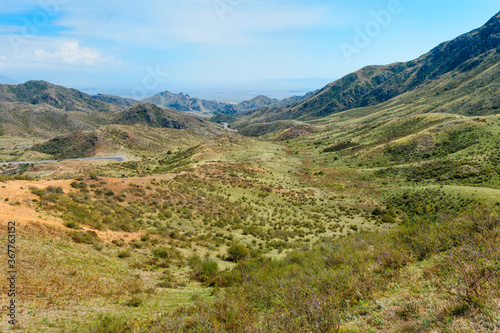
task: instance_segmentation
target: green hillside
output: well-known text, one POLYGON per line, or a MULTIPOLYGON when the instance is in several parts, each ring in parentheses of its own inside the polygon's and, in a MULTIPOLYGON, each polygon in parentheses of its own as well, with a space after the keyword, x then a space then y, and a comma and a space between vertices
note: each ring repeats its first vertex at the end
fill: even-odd
POLYGON ((258 135, 260 131, 255 131, 255 126, 264 126, 268 122, 287 119, 310 120, 349 110, 362 108, 365 114, 373 113, 382 110, 394 114, 426 113, 433 112, 452 113, 472 116, 481 115, 496 114, 500 111, 498 83, 500 56, 500 12, 482 27, 448 42, 443 43, 419 58, 405 63, 399 63, 383 66, 369 66, 330 84, 309 98, 284 108, 265 108, 239 118, 235 124, 244 134, 258 135), (253 124, 252 128, 246 129, 246 127, 253 124))

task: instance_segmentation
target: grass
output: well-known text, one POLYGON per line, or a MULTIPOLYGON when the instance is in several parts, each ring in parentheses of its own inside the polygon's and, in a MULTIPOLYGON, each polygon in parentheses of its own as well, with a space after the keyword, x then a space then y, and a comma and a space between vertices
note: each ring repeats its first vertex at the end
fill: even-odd
MULTIPOLYGON (((487 123, 444 115, 426 115, 382 122, 372 127, 352 119, 336 124, 315 122, 316 129, 306 136, 279 142, 253 140, 229 133, 203 142, 189 139, 174 147, 163 145, 161 149, 135 150, 136 158, 130 162, 79 166, 63 172, 54 171, 25 192, 33 206, 19 198, 21 208, 42 212, 62 222, 49 238, 43 226, 33 227, 40 235, 26 233, 25 247, 31 249, 24 269, 34 277, 27 290, 45 287, 47 296, 31 298, 21 319, 28 329, 102 332, 161 329, 206 330, 198 326, 202 321, 234 333, 246 326, 250 330, 260 329, 354 331, 410 331, 416 327, 446 328, 446 321, 466 320, 468 325, 477 319, 463 319, 470 313, 481 317, 485 314, 440 293, 442 274, 449 274, 439 263, 452 253, 462 257, 468 254, 438 237, 428 246, 411 230, 403 243, 395 241, 396 233, 410 220, 420 221, 417 225, 439 220, 444 212, 453 217, 487 206, 495 210, 497 173, 493 163, 498 149, 485 135, 496 127, 496 117, 487 118, 487 123), (423 164, 411 154, 401 153, 393 166, 373 167, 388 160, 385 148, 397 143, 411 147, 426 133, 434 133, 436 142, 445 142, 453 132, 452 142, 464 136, 465 149, 451 149, 423 164), (360 143, 324 153, 329 148, 341 142, 360 143), (317 292, 333 284, 336 295, 317 292), (471 133, 482 143, 481 147, 468 141, 471 133), (468 170, 469 177, 453 177, 468 170), (284 283, 286 293, 274 289, 284 283), (292 312, 301 314, 295 319, 288 317, 292 312), (88 290, 82 285, 95 280, 88 290), (27 268, 42 265, 47 269, 27 268), (59 179, 56 187, 50 179, 59 179), (462 131, 470 125, 473 131, 462 131), (181 327, 192 322, 192 328, 181 327)), ((4 178, 7 184, 36 171, 34 166, 4 178)), ((121 127, 113 135, 123 135, 121 127)))

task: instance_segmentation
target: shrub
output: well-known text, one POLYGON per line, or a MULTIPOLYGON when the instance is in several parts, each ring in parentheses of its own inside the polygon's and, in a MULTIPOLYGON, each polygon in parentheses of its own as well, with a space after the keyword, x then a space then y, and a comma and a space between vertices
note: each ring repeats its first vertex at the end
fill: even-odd
POLYGON ((69 233, 69 235, 73 241, 77 243, 84 244, 95 244, 99 242, 99 239, 96 233, 92 231, 73 231, 69 233))
POLYGON ((159 247, 154 249, 152 253, 153 253, 154 257, 161 259, 167 259, 171 260, 174 259, 179 259, 182 257, 181 253, 177 250, 172 248, 164 247, 159 247))
MULTIPOLYGON (((89 333, 117 333, 128 332, 133 329, 126 319, 116 318, 113 317, 100 315, 98 322, 90 327, 89 333)), ((73 331, 76 332, 78 331, 73 331)))
POLYGON ((192 270, 191 274, 194 279, 200 282, 208 284, 213 284, 216 277, 219 271, 217 262, 209 258, 202 259, 197 255, 193 255, 189 260, 192 270))
POLYGON ((137 296, 133 296, 133 297, 129 299, 124 303, 126 306, 133 307, 139 307, 142 303, 143 302, 142 298, 141 298, 137 296))
POLYGON ((69 222, 65 222, 64 224, 67 228, 74 229, 78 229, 81 227, 78 224, 78 223, 71 221, 67 221, 69 222))
POLYGON ((239 243, 236 243, 229 247, 226 259, 229 261, 237 262, 238 261, 247 259, 250 255, 250 252, 247 247, 243 244, 239 243))
POLYGON ((85 189, 87 188, 87 184, 86 183, 82 181, 78 182, 79 181, 74 181, 69 185, 72 187, 76 189, 85 189))
POLYGON ((126 250, 124 250, 119 252, 118 251, 117 257, 121 259, 127 258, 131 256, 131 255, 130 251, 126 250))

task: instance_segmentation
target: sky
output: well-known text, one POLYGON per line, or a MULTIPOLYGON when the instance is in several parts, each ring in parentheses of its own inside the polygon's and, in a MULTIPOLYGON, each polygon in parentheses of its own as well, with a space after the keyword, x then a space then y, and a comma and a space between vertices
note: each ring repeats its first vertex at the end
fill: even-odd
POLYGON ((140 99, 164 90, 189 93, 204 98, 239 101, 253 94, 265 93, 280 98, 320 88, 327 83, 368 65, 380 65, 417 58, 439 44, 479 27, 500 10, 499 0, 218 0, 144 0, 140 1, 108 0, 0 0, 0 82, 12 79, 20 83, 29 80, 42 80, 91 92, 110 93, 140 99))

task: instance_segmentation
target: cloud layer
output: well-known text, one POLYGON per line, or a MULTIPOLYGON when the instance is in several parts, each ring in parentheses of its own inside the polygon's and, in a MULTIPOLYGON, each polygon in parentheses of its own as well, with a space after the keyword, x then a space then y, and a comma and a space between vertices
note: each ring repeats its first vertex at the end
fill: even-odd
POLYGON ((86 47, 81 47, 77 41, 66 41, 64 42, 58 42, 57 45, 52 46, 53 52, 42 49, 37 49, 34 51, 35 59, 40 62, 45 63, 60 63, 76 65, 84 65, 91 66, 105 61, 98 50, 86 47))

